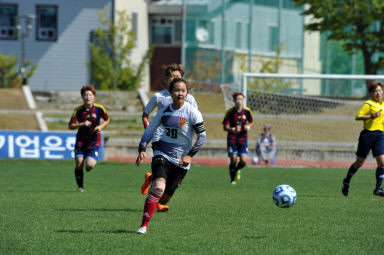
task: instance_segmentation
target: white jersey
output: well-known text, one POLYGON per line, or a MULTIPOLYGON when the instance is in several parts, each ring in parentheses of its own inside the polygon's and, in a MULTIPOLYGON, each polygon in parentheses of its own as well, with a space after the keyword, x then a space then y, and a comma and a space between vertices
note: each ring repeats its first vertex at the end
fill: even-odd
MULTIPOLYGON (((160 125, 164 126, 164 131, 154 150, 154 156, 158 155, 162 155, 168 159, 172 163, 179 166, 179 160, 184 156, 188 154, 194 156, 205 142, 206 138, 202 115, 197 109, 187 102, 186 101, 180 109, 174 110, 171 104, 159 110, 155 117, 145 131, 141 139, 139 147, 139 151, 144 151, 148 143, 160 125), (195 133, 196 133, 198 137, 193 147, 192 146, 192 139, 195 133)), ((183 168, 188 170, 191 166, 189 165, 183 168)))
MULTIPOLYGON (((148 103, 145 107, 144 109, 144 113, 148 114, 149 116, 157 106, 159 110, 168 105, 173 103, 170 93, 167 89, 164 89, 154 94, 150 99, 148 103)), ((160 140, 161 135, 163 134, 164 130, 162 126, 160 126, 153 136, 152 142, 156 142, 160 140)), ((187 94, 185 101, 189 103, 197 109, 198 109, 197 103, 195 99, 191 94, 187 94)))

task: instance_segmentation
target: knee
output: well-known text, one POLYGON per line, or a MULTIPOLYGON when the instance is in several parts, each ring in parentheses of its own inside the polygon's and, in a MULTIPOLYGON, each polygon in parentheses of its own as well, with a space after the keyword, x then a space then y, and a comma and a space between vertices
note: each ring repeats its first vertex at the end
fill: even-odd
POLYGON ((92 159, 87 159, 86 162, 86 170, 88 171, 92 170, 95 166, 96 165, 96 161, 92 159))
POLYGON ((160 180, 154 180, 156 181, 152 182, 151 188, 151 192, 156 195, 161 197, 163 194, 165 189, 165 185, 166 186, 164 181, 160 180))

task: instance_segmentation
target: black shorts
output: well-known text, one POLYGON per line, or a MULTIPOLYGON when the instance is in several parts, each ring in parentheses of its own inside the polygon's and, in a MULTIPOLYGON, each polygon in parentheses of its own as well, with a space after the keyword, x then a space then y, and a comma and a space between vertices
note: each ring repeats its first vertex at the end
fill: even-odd
POLYGON ((363 130, 360 134, 359 138, 358 149, 356 153, 356 155, 362 158, 367 158, 368 155, 371 149, 374 157, 381 156, 379 155, 384 155, 384 133, 381 131, 373 131, 363 130))
POLYGON ((172 196, 176 190, 182 182, 187 172, 188 171, 184 169, 173 164, 167 160, 164 156, 159 155, 152 157, 152 161, 151 165, 153 177, 152 178, 153 180, 157 178, 162 178, 166 179, 166 187, 164 192, 170 196, 172 196))

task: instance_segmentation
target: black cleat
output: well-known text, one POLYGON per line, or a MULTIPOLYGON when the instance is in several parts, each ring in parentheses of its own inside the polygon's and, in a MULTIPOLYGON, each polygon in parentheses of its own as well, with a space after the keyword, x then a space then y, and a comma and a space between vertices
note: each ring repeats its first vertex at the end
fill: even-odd
POLYGON ((343 179, 342 192, 344 196, 348 196, 349 189, 349 185, 351 184, 348 183, 344 180, 343 179))
POLYGON ((374 195, 384 197, 384 191, 380 188, 376 188, 373 192, 374 195))

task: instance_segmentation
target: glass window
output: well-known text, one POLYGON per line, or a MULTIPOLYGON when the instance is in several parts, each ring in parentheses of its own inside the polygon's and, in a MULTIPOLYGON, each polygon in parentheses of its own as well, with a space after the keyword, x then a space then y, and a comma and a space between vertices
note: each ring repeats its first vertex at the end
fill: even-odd
POLYGON ((278 33, 279 31, 277 26, 270 26, 269 29, 269 51, 274 51, 276 50, 275 47, 279 46, 278 43, 278 33))
POLYGON ((192 42, 196 42, 195 41, 196 25, 195 20, 186 20, 186 41, 192 42))
POLYGON ((132 29, 135 33, 136 34, 136 38, 138 38, 138 13, 136 12, 132 12, 131 16, 132 22, 131 20, 132 28, 132 29))
POLYGON ((182 21, 180 20, 175 20, 174 25, 174 40, 176 43, 180 43, 181 42, 182 30, 182 21))
POLYGON ((171 44, 172 42, 172 27, 168 26, 153 26, 152 29, 152 43, 157 44, 171 44))
POLYGON ((0 39, 7 39, 16 40, 17 38, 17 33, 16 24, 15 20, 17 15, 17 5, 13 4, 0 4, 0 39))
POLYGON ((200 20, 199 22, 198 20, 198 30, 203 29, 203 32, 205 29, 205 33, 207 34, 207 40, 203 42, 207 44, 213 44, 214 42, 214 23, 211 21, 204 20, 200 20))
POLYGON ((236 22, 236 48, 241 49, 242 47, 242 23, 240 22, 236 22))
POLYGON ((55 41, 57 40, 58 16, 57 6, 47 6, 39 5, 36 7, 37 25, 36 27, 37 33, 36 32, 37 40, 44 40, 55 41))

